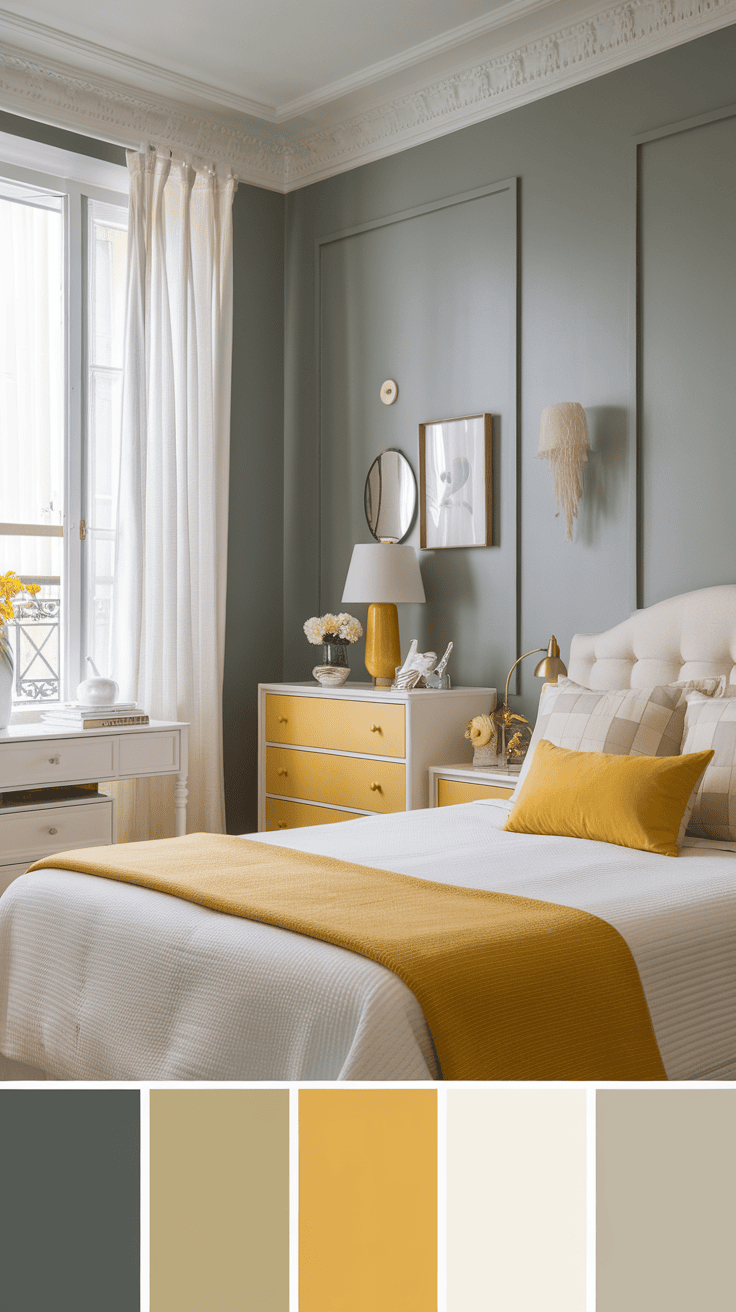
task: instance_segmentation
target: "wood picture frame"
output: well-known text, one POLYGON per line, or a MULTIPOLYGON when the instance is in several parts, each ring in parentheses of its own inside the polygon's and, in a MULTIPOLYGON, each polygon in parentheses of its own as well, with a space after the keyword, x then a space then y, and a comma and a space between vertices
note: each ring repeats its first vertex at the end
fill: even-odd
POLYGON ((493 545, 492 490, 492 413, 483 413, 446 420, 419 424, 420 522, 420 548, 425 549, 444 549, 493 545))

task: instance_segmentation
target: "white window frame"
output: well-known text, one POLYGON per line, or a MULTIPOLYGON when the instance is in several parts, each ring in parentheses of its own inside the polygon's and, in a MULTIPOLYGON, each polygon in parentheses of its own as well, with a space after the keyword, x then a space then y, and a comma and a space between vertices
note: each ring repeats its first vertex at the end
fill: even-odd
MULTIPOLYGON (((87 198, 128 208, 127 171, 120 166, 0 133, 0 177, 61 196, 64 222, 64 302, 65 500, 63 531, 62 643, 60 647, 60 684, 62 701, 71 699, 85 673, 82 668, 86 630, 86 588, 84 544, 79 531, 87 500, 85 448, 87 421, 87 359, 86 336, 87 290, 87 198), (39 167, 28 168, 22 159, 39 167)), ((40 721, 43 704, 15 709, 12 723, 40 721)))

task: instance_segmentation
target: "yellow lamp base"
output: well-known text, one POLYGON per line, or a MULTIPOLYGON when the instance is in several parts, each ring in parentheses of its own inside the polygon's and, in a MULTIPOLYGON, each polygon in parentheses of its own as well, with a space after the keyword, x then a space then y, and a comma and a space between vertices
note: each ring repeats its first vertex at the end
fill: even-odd
POLYGON ((366 627, 365 666, 375 682, 393 682, 396 667, 401 665, 401 654, 397 605, 393 603, 374 603, 369 606, 366 627))

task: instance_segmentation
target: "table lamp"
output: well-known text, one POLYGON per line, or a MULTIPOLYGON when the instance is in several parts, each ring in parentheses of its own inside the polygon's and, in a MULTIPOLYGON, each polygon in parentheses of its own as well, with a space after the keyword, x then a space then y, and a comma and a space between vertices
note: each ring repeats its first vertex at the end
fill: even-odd
POLYGON ((381 542, 377 544, 355 544, 342 598, 342 603, 369 603, 366 630, 365 664, 375 686, 390 686, 394 678, 396 667, 401 665, 401 652, 397 603, 422 602, 426 600, 415 547, 381 542))
POLYGON ((567 676, 567 670, 560 656, 560 649, 554 634, 545 648, 533 649, 519 657, 511 667, 506 682, 503 705, 496 714, 501 724, 501 753, 505 761, 508 746, 507 739, 507 730, 513 727, 514 721, 522 724, 532 731, 525 717, 511 712, 508 699, 510 682, 514 670, 526 657, 539 652, 546 652, 545 658, 536 665, 534 676, 543 678, 549 683, 556 683, 559 677, 567 676))

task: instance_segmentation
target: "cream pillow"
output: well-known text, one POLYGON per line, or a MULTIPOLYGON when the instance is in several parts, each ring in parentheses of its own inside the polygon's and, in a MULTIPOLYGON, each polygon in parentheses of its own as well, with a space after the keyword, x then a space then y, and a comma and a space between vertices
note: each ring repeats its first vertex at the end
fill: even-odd
POLYGON ((683 735, 686 706, 682 688, 676 685, 663 685, 652 688, 597 691, 588 689, 566 677, 543 689, 536 722, 530 744, 513 797, 517 799, 538 743, 542 738, 559 747, 582 752, 602 752, 614 755, 672 756, 679 754, 683 735))
POLYGON ((698 837, 719 840, 736 840, 736 697, 732 694, 716 700, 692 691, 687 698, 683 753, 713 749, 714 755, 695 792, 694 804, 687 832, 698 837))

